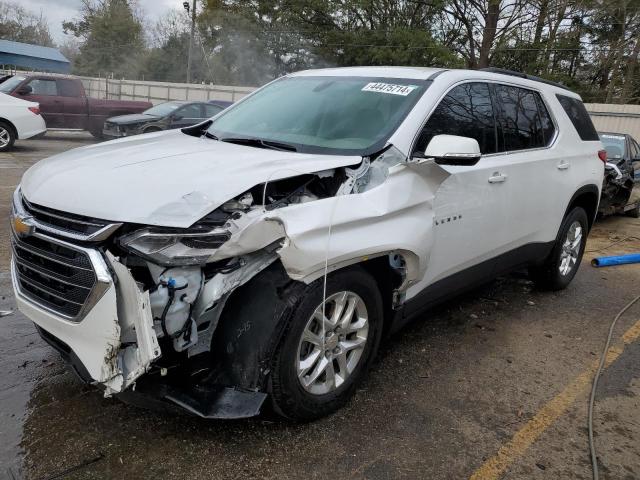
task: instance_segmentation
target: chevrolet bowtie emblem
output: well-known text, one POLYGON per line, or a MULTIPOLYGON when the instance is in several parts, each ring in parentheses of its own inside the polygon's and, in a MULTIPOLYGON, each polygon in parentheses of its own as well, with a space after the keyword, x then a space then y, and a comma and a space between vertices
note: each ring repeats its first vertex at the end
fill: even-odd
POLYGON ((34 230, 34 226, 28 222, 31 217, 19 215, 15 215, 12 220, 12 226, 15 233, 18 237, 26 237, 32 234, 34 230))

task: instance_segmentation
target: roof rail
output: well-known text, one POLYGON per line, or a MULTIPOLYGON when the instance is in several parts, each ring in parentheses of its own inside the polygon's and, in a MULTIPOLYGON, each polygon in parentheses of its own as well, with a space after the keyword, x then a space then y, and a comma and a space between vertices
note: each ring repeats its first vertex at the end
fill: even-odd
POLYGON ((486 67, 479 70, 482 71, 518 77, 529 80, 543 83, 567 90, 571 91, 567 86, 561 83, 545 79, 540 77, 519 72, 495 67, 486 67))

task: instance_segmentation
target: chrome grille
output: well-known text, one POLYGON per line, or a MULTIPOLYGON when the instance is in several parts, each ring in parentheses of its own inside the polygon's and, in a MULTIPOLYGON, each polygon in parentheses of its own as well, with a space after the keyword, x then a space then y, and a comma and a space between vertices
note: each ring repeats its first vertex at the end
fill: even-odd
POLYGON ((53 209, 32 204, 23 198, 22 201, 26 212, 41 223, 65 232, 86 235, 90 235, 95 233, 106 227, 110 222, 90 218, 68 213, 58 211, 53 209))
POLYGON ((96 274, 93 269, 91 260, 85 249, 76 249, 72 245, 42 236, 31 236, 23 238, 18 238, 13 234, 12 239, 12 245, 17 281, 21 294, 38 304, 52 311, 70 319, 78 319, 84 307, 88 302, 97 282, 96 274))

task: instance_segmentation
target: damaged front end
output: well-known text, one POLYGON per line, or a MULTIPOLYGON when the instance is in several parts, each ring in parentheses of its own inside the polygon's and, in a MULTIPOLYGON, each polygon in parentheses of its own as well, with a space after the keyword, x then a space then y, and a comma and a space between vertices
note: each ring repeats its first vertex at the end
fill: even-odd
POLYGON ((630 200, 634 186, 634 170, 632 164, 623 160, 614 160, 606 163, 600 202, 598 210, 600 215, 609 215, 624 212, 630 200))
POLYGON ((117 395, 136 404, 146 397, 185 409, 203 417, 234 418, 257 415, 266 397, 270 358, 283 328, 278 320, 288 307, 285 292, 321 278, 327 271, 382 257, 397 277, 392 294, 394 308, 401 305, 404 292, 427 267, 417 259, 428 257, 434 193, 448 174, 435 163, 409 168, 402 153, 391 146, 353 166, 296 174, 258 184, 222 204, 186 229, 127 223, 115 223, 63 212, 29 203, 17 189, 13 204, 13 253, 12 274, 19 308, 35 321, 44 338, 66 356, 84 380, 103 388, 105 396, 117 395))

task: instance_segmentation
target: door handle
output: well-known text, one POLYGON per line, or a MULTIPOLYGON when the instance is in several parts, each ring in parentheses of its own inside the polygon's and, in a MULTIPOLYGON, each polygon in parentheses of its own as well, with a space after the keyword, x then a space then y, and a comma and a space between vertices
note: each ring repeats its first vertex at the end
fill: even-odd
POLYGON ((506 181, 507 179, 507 175, 505 174, 501 174, 498 172, 494 172, 494 174, 488 179, 489 183, 501 183, 506 181))
POLYGON ((557 168, 560 170, 566 170, 570 167, 570 163, 564 162, 565 163, 558 164, 557 168))

